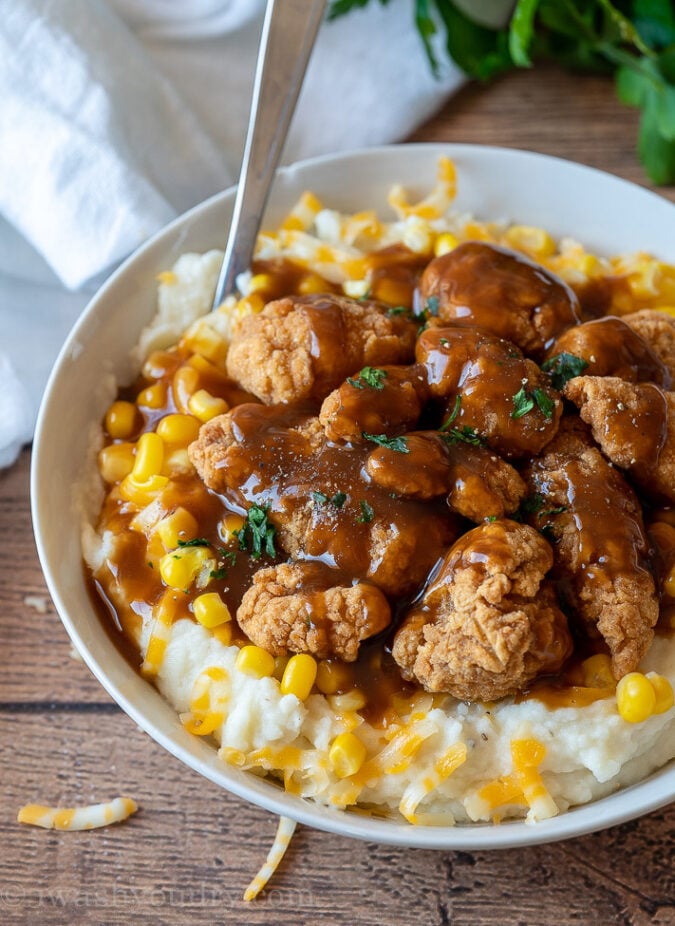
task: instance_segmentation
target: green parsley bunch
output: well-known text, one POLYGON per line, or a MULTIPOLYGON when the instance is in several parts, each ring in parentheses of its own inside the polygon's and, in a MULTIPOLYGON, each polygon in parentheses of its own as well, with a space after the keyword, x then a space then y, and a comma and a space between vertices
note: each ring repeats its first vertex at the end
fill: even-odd
MULTIPOLYGON (((433 38, 441 31, 449 57, 470 76, 485 81, 516 67, 529 67, 541 60, 554 60, 569 68, 614 74, 619 100, 642 111, 637 148, 640 159, 652 181, 658 184, 675 183, 675 4, 670 0, 517 0, 509 22, 503 29, 491 29, 474 22, 451 0, 412 0, 415 24, 424 44, 432 70, 438 71, 433 38)), ((328 18, 335 18, 355 8, 366 6, 372 0, 332 0, 328 18)), ((392 0, 378 0, 384 6, 392 0)))

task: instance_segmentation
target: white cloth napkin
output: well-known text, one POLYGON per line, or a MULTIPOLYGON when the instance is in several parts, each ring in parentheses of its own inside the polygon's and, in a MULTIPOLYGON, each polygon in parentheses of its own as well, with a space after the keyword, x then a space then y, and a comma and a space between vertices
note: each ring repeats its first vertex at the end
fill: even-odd
MULTIPOLYGON (((46 377, 66 333, 104 276, 141 242, 180 212, 232 183, 237 174, 245 132, 264 0, 0 0, 0 466, 7 466, 30 437, 46 377)), ((438 81, 432 77, 413 23, 413 4, 407 0, 393 0, 386 7, 374 1, 366 8, 322 26, 283 158, 285 162, 321 153, 394 141, 404 137, 431 115, 464 78, 449 66, 438 81)))

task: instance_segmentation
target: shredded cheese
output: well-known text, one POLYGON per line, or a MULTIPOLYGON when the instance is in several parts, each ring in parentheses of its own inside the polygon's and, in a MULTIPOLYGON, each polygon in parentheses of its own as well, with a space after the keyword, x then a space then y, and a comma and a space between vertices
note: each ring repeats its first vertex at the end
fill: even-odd
POLYGON ((31 804, 26 805, 19 810, 17 819, 19 823, 50 829, 66 831, 80 831, 98 828, 123 821, 138 810, 136 802, 128 797, 118 797, 108 802, 76 808, 62 808, 31 804))
POLYGON ((273 844, 263 865, 246 889, 243 896, 244 901, 251 901, 257 897, 267 884, 281 862, 289 845, 296 828, 297 822, 281 815, 273 844))

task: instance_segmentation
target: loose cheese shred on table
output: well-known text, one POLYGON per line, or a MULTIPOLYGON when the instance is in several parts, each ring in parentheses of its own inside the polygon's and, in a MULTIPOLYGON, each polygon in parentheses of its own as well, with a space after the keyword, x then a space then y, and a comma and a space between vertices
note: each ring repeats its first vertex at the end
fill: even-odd
POLYGON ((243 899, 249 901, 254 900, 267 884, 281 862, 293 836, 297 823, 289 818, 281 815, 274 842, 268 854, 266 861, 244 892, 243 899))
POLYGON ((138 809, 136 802, 128 797, 118 797, 108 802, 76 808, 55 808, 34 804, 26 805, 20 809, 17 818, 17 822, 49 829, 79 831, 97 828, 120 822, 126 819, 138 809))

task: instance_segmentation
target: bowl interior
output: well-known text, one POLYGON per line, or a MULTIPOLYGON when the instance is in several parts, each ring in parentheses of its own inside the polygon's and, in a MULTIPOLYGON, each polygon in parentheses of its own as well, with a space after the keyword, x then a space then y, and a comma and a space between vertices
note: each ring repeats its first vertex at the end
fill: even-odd
MULTIPOLYGON (((641 783, 532 827, 521 822, 448 828, 418 827, 327 809, 288 795, 274 784, 222 764, 211 745, 185 731, 171 707, 125 661, 101 627, 88 596, 81 563, 80 522, 74 507, 74 488, 82 479, 92 425, 100 421, 110 398, 109 376, 124 384, 133 375, 128 353, 156 309, 156 274, 169 268, 182 252, 224 247, 233 201, 232 189, 198 206, 164 229, 120 267, 94 298, 73 329, 57 361, 45 393, 36 431, 32 476, 33 520, 40 559, 55 605, 71 638, 94 674, 133 720, 182 761, 228 790, 266 808, 316 827, 372 841, 418 847, 459 849, 508 847, 563 839, 621 822, 664 805, 675 797, 675 766, 674 762, 641 783)), ((463 145, 414 145, 375 149, 303 162, 280 171, 262 227, 276 225, 304 190, 314 190, 325 205, 350 212, 374 207, 387 215, 386 194, 394 182, 403 183, 413 197, 424 195, 433 184, 440 154, 453 158, 458 174, 457 209, 487 219, 502 219, 547 228, 555 237, 575 236, 590 249, 605 254, 644 250, 673 262, 667 243, 675 241, 675 208, 669 202, 645 190, 587 167, 527 152, 463 145)))

